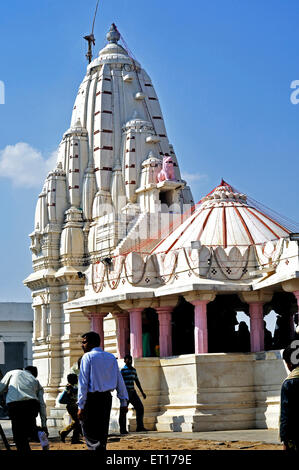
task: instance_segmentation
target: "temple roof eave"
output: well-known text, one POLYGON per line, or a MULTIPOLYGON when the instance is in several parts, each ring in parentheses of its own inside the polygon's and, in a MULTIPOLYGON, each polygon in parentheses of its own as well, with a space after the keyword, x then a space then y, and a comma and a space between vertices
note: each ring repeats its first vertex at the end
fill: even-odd
POLYGON ((294 279, 299 279, 299 271, 294 271, 292 272, 280 273, 275 273, 272 275, 263 280, 254 282, 252 285, 252 290, 260 290, 264 288, 270 287, 275 287, 277 288, 281 283, 294 279))
POLYGON ((118 304, 127 300, 156 299, 167 296, 180 295, 189 294, 193 292, 213 292, 218 294, 222 294, 236 292, 247 292, 265 289, 269 287, 278 288, 282 282, 293 279, 299 279, 299 271, 295 271, 291 273, 276 273, 263 280, 255 281, 249 280, 242 282, 234 282, 212 281, 203 279, 199 282, 183 284, 166 285, 156 288, 146 288, 138 287, 134 288, 130 291, 121 291, 117 293, 115 291, 110 294, 106 292, 103 294, 87 295, 65 304, 65 309, 69 310, 74 309, 81 309, 93 306, 101 306, 114 304, 118 304))
POLYGON ((116 293, 114 292, 110 295, 105 294, 101 295, 89 296, 91 295, 84 296, 73 301, 65 303, 63 307, 67 310, 74 309, 79 309, 92 306, 98 306, 115 303, 116 304, 128 300, 149 299, 155 296, 153 289, 142 289, 138 290, 116 293))
POLYGON ((208 283, 203 282, 199 283, 193 283, 182 285, 164 286, 159 289, 155 292, 155 297, 160 297, 168 295, 179 294, 183 295, 189 293, 196 291, 208 291, 217 293, 223 293, 227 292, 232 293, 233 291, 237 292, 248 291, 252 290, 251 283, 235 283, 231 282, 227 283, 213 281, 213 283, 208 283))
POLYGON ((196 291, 225 292, 230 292, 234 291, 239 292, 252 290, 251 284, 246 282, 242 283, 226 283, 214 281, 213 282, 203 282, 199 283, 191 283, 179 285, 168 286, 163 286, 159 288, 153 289, 136 288, 130 291, 121 291, 118 293, 114 292, 110 294, 106 292, 103 294, 91 295, 87 295, 65 304, 64 308, 67 310, 76 309, 81 309, 93 306, 100 306, 116 304, 129 300, 135 300, 156 298, 172 295, 185 294, 196 291))

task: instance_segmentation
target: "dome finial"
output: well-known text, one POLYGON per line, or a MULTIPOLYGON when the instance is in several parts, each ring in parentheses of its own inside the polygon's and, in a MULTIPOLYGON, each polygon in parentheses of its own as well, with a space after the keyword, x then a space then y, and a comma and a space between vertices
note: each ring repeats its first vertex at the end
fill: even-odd
POLYGON ((112 24, 109 31, 106 36, 107 39, 109 43, 115 43, 115 44, 119 41, 120 37, 120 34, 115 24, 113 22, 112 24))

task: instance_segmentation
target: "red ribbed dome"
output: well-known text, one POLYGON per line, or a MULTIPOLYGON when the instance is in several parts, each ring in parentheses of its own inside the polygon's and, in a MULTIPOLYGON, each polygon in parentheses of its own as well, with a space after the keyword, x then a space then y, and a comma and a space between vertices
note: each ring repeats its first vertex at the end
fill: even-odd
POLYGON ((210 192, 207 196, 203 198, 193 214, 189 217, 157 246, 155 251, 164 252, 183 247, 190 247, 192 241, 200 241, 202 245, 211 246, 223 246, 221 247, 260 245, 264 243, 288 236, 290 231, 272 218, 247 202, 247 195, 237 192, 229 184, 222 180, 220 185, 210 192))

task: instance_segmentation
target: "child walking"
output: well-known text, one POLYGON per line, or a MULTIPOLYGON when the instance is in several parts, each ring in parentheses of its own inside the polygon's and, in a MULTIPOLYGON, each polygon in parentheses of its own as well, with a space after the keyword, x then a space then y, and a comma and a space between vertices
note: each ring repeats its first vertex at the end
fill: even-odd
POLYGON ((67 410, 72 419, 71 423, 62 430, 59 433, 61 441, 64 442, 67 435, 73 430, 73 434, 72 436, 71 443, 74 444, 83 443, 80 441, 81 429, 80 423, 77 416, 78 408, 77 404, 78 390, 77 386, 78 382, 78 378, 76 374, 72 373, 67 376, 68 383, 64 391, 60 397, 58 401, 62 404, 66 404, 67 410))

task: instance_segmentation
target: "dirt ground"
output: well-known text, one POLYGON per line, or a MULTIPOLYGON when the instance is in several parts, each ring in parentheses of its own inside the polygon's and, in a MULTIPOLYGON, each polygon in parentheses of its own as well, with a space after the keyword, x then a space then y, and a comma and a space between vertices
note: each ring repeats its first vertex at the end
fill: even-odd
MULTIPOLYGON (((188 439, 166 438, 139 436, 135 434, 125 436, 109 436, 107 448, 109 450, 282 450, 282 445, 266 444, 259 442, 233 441, 225 441, 221 442, 213 441, 208 441, 188 439)), ((58 437, 49 439, 50 445, 50 450, 68 450, 72 451, 77 450, 87 450, 85 444, 71 444, 70 440, 67 438, 65 443, 62 443, 58 437)), ((30 443, 32 450, 41 450, 39 443, 30 443)), ((15 450, 15 446, 13 445, 11 450, 15 450)), ((8 441, 12 444, 11 440, 8 441)))

